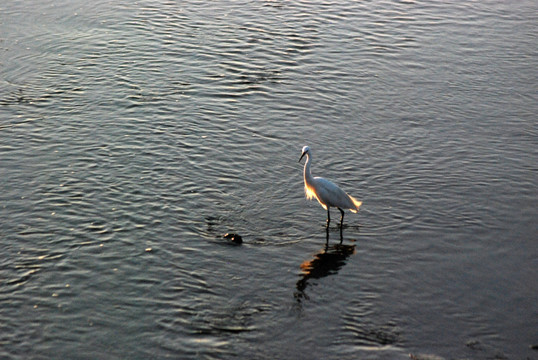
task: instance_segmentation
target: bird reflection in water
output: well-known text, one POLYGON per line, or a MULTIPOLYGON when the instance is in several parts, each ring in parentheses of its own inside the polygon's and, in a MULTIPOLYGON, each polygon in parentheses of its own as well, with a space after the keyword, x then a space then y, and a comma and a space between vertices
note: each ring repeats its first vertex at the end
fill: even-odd
POLYGON ((300 302, 304 299, 308 300, 308 297, 305 291, 310 279, 318 279, 335 274, 345 265, 347 258, 355 253, 355 245, 344 245, 341 231, 340 233, 340 242, 341 243, 329 246, 329 226, 326 229, 326 242, 324 247, 321 251, 314 255, 313 259, 305 260, 300 266, 302 270, 302 274, 301 278, 296 285, 297 291, 294 295, 298 302, 300 302))

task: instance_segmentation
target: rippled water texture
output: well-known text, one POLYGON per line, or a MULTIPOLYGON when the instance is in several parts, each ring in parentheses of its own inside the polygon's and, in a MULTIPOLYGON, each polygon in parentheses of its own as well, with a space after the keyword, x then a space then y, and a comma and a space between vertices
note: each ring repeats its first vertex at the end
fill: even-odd
POLYGON ((538 355, 538 264, 537 225, 538 143, 537 42, 538 7, 536 1, 360 1, 23 1, 3 2, 0 11, 0 358, 113 359, 132 358, 225 359, 409 359, 536 359, 538 355), (313 149, 313 174, 327 176, 364 203, 359 214, 346 214, 342 243, 336 224, 325 230, 326 213, 317 203, 304 200, 300 151, 306 143, 313 149), (242 246, 221 237, 228 232, 242 235, 242 246))

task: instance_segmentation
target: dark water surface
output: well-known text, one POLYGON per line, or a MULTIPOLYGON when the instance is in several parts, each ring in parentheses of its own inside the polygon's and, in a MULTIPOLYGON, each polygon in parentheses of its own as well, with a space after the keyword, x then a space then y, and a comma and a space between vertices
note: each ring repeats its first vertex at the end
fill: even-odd
POLYGON ((0 4, 0 359, 117 359, 156 358, 199 359, 405 359, 422 354, 449 359, 537 359, 538 329, 538 53, 538 4, 534 1, 364 1, 17 1, 0 4), (358 215, 348 213, 341 245, 337 227, 324 231, 326 213, 318 204, 304 200, 300 151, 306 143, 313 149, 313 173, 333 180, 364 203, 358 215), (245 243, 237 247, 218 237, 229 231, 241 234, 245 243))

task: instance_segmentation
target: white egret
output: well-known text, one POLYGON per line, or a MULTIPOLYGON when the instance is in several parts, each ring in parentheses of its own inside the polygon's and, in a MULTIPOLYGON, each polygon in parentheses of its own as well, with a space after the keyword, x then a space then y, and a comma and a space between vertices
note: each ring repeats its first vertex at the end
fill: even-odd
POLYGON ((342 228, 344 216, 344 209, 349 209, 352 213, 357 213, 362 203, 346 193, 334 183, 322 177, 313 177, 311 173, 311 168, 312 152, 308 146, 304 146, 302 149, 302 154, 299 163, 306 154, 306 161, 304 167, 304 179, 305 195, 308 200, 315 198, 327 212, 327 227, 330 222, 330 207, 335 207, 339 209, 341 213, 340 227, 342 228))

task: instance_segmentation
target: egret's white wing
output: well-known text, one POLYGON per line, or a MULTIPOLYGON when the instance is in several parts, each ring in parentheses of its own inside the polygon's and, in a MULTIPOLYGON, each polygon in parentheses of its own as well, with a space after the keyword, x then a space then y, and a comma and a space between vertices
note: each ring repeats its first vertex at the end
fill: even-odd
POLYGON ((316 196, 319 202, 326 208, 326 206, 331 207, 336 207, 344 209, 349 209, 356 212, 357 208, 356 203, 361 203, 352 198, 334 183, 324 178, 318 177, 314 177, 315 184, 316 196))

